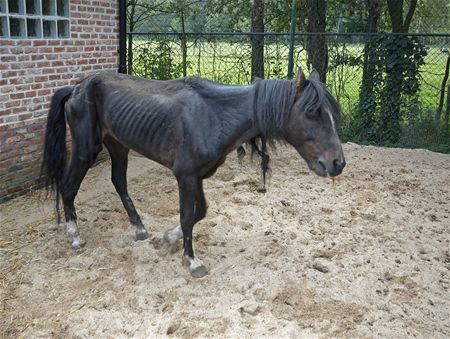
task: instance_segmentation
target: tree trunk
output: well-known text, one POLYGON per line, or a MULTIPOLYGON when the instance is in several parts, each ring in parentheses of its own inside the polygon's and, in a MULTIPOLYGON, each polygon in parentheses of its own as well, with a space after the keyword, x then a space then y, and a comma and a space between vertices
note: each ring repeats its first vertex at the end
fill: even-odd
MULTIPOLYGON (((328 66, 328 49, 325 36, 320 34, 316 35, 311 35, 306 38, 306 47, 308 58, 308 64, 314 69, 318 71, 323 82, 326 83, 326 74, 328 66)), ((326 29, 326 0, 306 0, 307 22, 307 27, 306 29, 308 33, 323 33, 326 29)))
POLYGON ((446 109, 446 113, 444 121, 445 135, 448 138, 450 135, 450 85, 448 85, 447 90, 447 96, 446 109))
POLYGON ((409 30, 410 24, 417 5, 417 0, 411 0, 405 19, 403 19, 403 14, 404 0, 387 0, 388 12, 391 20, 392 30, 393 33, 407 33, 409 30))
MULTIPOLYGON (((363 137, 370 140, 374 132, 375 114, 377 104, 374 89, 374 78, 376 70, 377 57, 376 52, 377 44, 378 42, 376 36, 367 36, 368 40, 365 45, 364 52, 364 59, 362 80, 357 113, 358 114, 357 121, 358 126, 357 127, 363 137)), ((367 24, 367 33, 377 33, 378 21, 380 15, 381 5, 381 0, 365 0, 368 11, 367 24)))
MULTIPOLYGON (((264 35, 259 34, 257 35, 252 35, 251 38, 251 76, 252 80, 256 77, 260 78, 264 78, 264 35)), ((254 0, 252 9, 251 32, 253 33, 257 32, 260 33, 264 32, 264 4, 263 0, 254 0)))
MULTIPOLYGON (((388 141, 394 143, 398 142, 400 135, 400 121, 402 116, 401 111, 401 104, 402 100, 401 96, 404 81, 403 76, 405 66, 400 63, 397 67, 390 67, 386 68, 386 85, 382 94, 381 114, 380 135, 384 141, 388 141)), ((417 4, 417 0, 411 0, 405 20, 403 20, 403 0, 387 0, 388 11, 392 27, 392 33, 407 33, 409 29, 410 23, 417 4)), ((409 39, 409 37, 400 35, 392 37, 398 46, 401 46, 401 39, 409 39)), ((398 55, 395 59, 400 60, 404 58, 401 50, 391 50, 391 53, 398 55)))
POLYGON ((392 28, 392 32, 395 33, 402 33, 403 31, 403 0, 387 0, 388 12, 391 22, 392 28))
POLYGON ((450 54, 447 58, 446 66, 444 75, 441 86, 440 97, 438 108, 437 107, 435 118, 436 121, 440 121, 443 107, 445 94, 446 84, 449 76, 450 62, 450 54))
POLYGON ((367 32, 370 33, 376 33, 378 30, 378 22, 381 10, 381 1, 383 0, 365 0, 366 5, 368 10, 367 27, 367 32))

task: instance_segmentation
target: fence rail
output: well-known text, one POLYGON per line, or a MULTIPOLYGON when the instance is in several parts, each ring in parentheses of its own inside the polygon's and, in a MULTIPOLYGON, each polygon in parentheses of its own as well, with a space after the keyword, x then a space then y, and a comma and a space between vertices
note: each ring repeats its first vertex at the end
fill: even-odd
MULTIPOLYGON (((445 76, 448 71, 450 38, 449 34, 394 34, 378 33, 374 34, 358 33, 295 33, 294 38, 294 66, 310 69, 306 46, 308 36, 321 35, 326 39, 328 51, 327 85, 340 103, 343 113, 341 126, 343 137, 357 141, 412 147, 423 147, 441 151, 450 152, 448 112, 448 99, 443 101, 442 90, 444 95, 449 96, 445 76), (361 124, 361 107, 364 94, 361 89, 363 85, 363 71, 368 53, 367 46, 376 49, 387 41, 391 44, 386 53, 392 53, 394 63, 411 61, 417 63, 418 70, 417 79, 410 76, 408 68, 403 71, 403 86, 406 94, 399 94, 399 116, 383 117, 390 108, 383 108, 383 99, 393 96, 388 93, 385 84, 375 84, 373 91, 378 91, 372 114, 375 125, 368 126, 366 121, 361 124), (391 46, 397 40, 406 48, 413 48, 413 56, 399 53, 391 46), (386 123, 392 124, 390 133, 395 137, 383 135, 386 123), (408 84, 415 84, 416 79, 418 88, 409 91, 408 84), (416 56, 423 59, 418 62, 416 56), (374 129, 369 133, 366 129, 374 129)), ((251 67, 252 37, 259 35, 264 37, 263 41, 264 57, 264 78, 286 78, 288 73, 289 33, 231 33, 224 32, 192 33, 171 33, 128 33, 127 67, 130 74, 157 79, 173 79, 184 75, 199 76, 218 82, 230 84, 247 84, 251 82, 251 67)), ((374 64, 374 79, 383 82, 389 82, 389 64, 384 55, 377 55, 385 65, 374 64)))

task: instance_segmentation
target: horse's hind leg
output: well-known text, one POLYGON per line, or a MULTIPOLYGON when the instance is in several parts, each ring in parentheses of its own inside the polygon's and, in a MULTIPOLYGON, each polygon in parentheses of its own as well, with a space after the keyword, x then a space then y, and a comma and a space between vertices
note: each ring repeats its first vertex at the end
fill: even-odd
POLYGON ((77 194, 82 181, 95 158, 98 153, 93 157, 93 160, 83 159, 77 155, 76 149, 74 148, 69 168, 63 180, 61 187, 61 196, 63 201, 65 217, 67 224, 67 229, 73 249, 80 249, 85 245, 85 241, 82 240, 78 231, 76 211, 74 205, 74 200, 77 194))
MULTIPOLYGON (((206 200, 204 194, 202 180, 199 180, 195 197, 195 207, 194 220, 194 224, 203 219, 206 214, 207 210, 207 205, 206 200)), ((180 224, 173 229, 166 231, 163 238, 170 246, 174 247, 177 241, 183 237, 183 232, 180 224)))
POLYGON ((127 186, 127 179, 126 177, 128 161, 128 155, 129 149, 111 138, 107 137, 104 142, 110 154, 112 163, 112 174, 111 179, 116 190, 120 197, 124 207, 128 214, 130 222, 136 227, 136 240, 143 240, 148 238, 148 233, 144 226, 128 193, 127 186))

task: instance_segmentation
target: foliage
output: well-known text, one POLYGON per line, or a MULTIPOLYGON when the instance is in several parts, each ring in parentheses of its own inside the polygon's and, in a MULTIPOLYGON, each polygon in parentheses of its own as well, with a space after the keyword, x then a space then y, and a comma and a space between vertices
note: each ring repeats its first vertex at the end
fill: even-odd
POLYGON ((329 31, 344 32, 349 32, 353 33, 358 32, 364 32, 366 28, 366 7, 364 3, 366 1, 354 0, 342 0, 338 1, 327 1, 327 28, 329 31))
POLYGON ((177 78, 182 75, 182 64, 174 59, 171 44, 166 40, 162 39, 154 43, 147 42, 139 45, 139 46, 135 52, 135 58, 133 64, 133 69, 135 73, 141 76, 161 80, 165 80, 177 78))
MULTIPOLYGON (((127 0, 127 15, 130 31, 137 32, 156 32, 181 31, 180 17, 182 12, 185 20, 186 31, 193 32, 209 31, 236 32, 250 31, 251 7, 252 1, 230 0, 127 0)), ((327 31, 336 32, 366 32, 367 15, 365 1, 355 0, 328 0, 327 5, 327 31)), ((410 32, 440 32, 445 33, 450 31, 450 7, 447 0, 418 0, 416 11, 410 25, 410 32)), ((264 0, 266 31, 285 32, 289 30, 291 0, 264 0)), ((380 18, 379 31, 390 31, 392 27, 386 7, 386 0, 382 0, 383 8, 380 18)), ((304 16, 304 4, 306 0, 297 0, 297 10, 299 21, 299 31, 305 31, 306 27, 302 23, 302 16, 304 16)), ((412 0, 405 0, 406 4, 412 0)))
POLYGON ((418 2, 417 7, 416 13, 411 24, 410 31, 419 32, 427 32, 446 33, 450 32, 450 4, 448 0, 423 0, 418 2))
POLYGON ((346 107, 351 107, 351 102, 354 100, 349 92, 352 83, 355 83, 355 74, 359 74, 360 72, 362 61, 361 53, 355 53, 355 46, 337 41, 328 42, 329 48, 328 83, 333 93, 342 106, 347 103, 346 107))
POLYGON ((145 26, 145 23, 151 21, 153 17, 157 16, 164 8, 165 0, 126 0, 126 17, 127 21, 128 31, 133 32, 139 31, 139 29, 145 26))
MULTIPOLYGON (((333 0, 327 2, 327 30, 334 32, 347 32, 351 33, 360 32, 366 32, 367 10, 365 4, 366 1, 354 0, 333 0)), ((448 0, 418 0, 417 7, 409 27, 409 32, 416 32, 421 33, 425 32, 446 33, 450 32, 450 8, 448 0)), ((389 17, 386 5, 386 0, 380 0, 382 8, 379 24, 379 31, 384 32, 388 32, 392 30, 392 24, 389 17)), ((399 3, 404 2, 406 6, 410 4, 411 0, 400 1, 398 0, 392 0, 399 3)), ((406 9, 404 14, 406 17, 406 9)))
POLYGON ((417 116, 407 124, 404 128, 398 144, 402 147, 413 148, 426 148, 436 152, 450 153, 450 141, 445 128, 450 128, 443 125, 441 121, 436 121, 433 116, 434 111, 425 109, 418 112, 417 116))
POLYGON ((406 119, 410 122, 414 120, 420 107, 418 97, 420 86, 420 68, 424 63, 424 58, 427 54, 426 50, 417 38, 405 36, 387 35, 381 35, 372 38, 371 42, 366 46, 370 51, 372 60, 376 60, 375 70, 371 78, 372 91, 367 92, 361 91, 358 108, 358 113, 354 122, 356 128, 361 130, 360 137, 365 138, 369 141, 386 142, 398 142, 401 134, 402 120, 406 119))

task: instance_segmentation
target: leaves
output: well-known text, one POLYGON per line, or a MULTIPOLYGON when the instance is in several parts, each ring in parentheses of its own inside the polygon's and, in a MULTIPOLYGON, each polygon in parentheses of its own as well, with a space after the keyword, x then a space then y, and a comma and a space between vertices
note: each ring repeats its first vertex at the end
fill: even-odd
POLYGON ((409 121, 414 121, 419 105, 418 95, 421 81, 420 68, 424 63, 424 58, 427 53, 424 45, 415 37, 399 35, 382 35, 373 38, 367 44, 365 53, 370 53, 369 61, 373 66, 374 71, 371 75, 371 83, 372 91, 361 91, 358 113, 356 120, 356 125, 365 129, 364 134, 373 141, 397 143, 401 134, 401 122, 405 117, 409 121))

